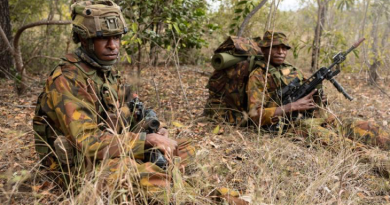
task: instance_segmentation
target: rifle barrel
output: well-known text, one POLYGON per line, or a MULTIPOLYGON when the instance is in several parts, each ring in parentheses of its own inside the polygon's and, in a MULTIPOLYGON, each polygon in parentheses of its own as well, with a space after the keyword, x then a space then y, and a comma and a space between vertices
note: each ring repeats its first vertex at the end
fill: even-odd
POLYGON ((355 48, 357 48, 359 45, 360 47, 360 45, 365 39, 366 38, 361 38, 359 41, 354 43, 353 46, 355 48))
POLYGON ((346 51, 345 56, 351 52, 353 50, 359 46, 360 46, 360 45, 365 39, 366 38, 361 38, 361 39, 353 44, 351 48, 350 48, 346 51))

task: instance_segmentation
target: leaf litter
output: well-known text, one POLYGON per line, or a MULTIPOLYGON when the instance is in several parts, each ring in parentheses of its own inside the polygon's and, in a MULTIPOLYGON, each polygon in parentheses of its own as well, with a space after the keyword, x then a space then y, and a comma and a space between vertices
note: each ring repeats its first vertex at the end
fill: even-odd
MULTIPOLYGON (((192 71, 201 68, 193 66, 182 66, 180 70, 184 89, 186 93, 185 98, 178 81, 176 69, 171 67, 144 68, 141 74, 142 80, 139 89, 139 94, 146 106, 156 110, 160 118, 169 128, 170 136, 192 138, 197 148, 196 163, 191 174, 185 178, 200 179, 199 187, 210 185, 221 188, 230 188, 237 191, 249 201, 260 204, 300 204, 329 203, 339 200, 347 204, 388 203, 390 190, 388 178, 375 169, 376 164, 383 164, 382 159, 388 157, 386 153, 374 149, 371 154, 376 157, 365 160, 355 153, 334 153, 323 147, 314 145, 309 147, 302 143, 292 141, 287 138, 267 135, 259 135, 253 130, 228 126, 223 123, 208 122, 202 116, 204 104, 209 93, 205 87, 208 77, 192 71)), ((2 98, 0 104, 0 193, 0 203, 12 202, 10 204, 55 203, 60 201, 61 190, 39 173, 36 167, 38 159, 34 150, 31 122, 34 110, 33 106, 42 87, 36 87, 37 83, 31 83, 31 91, 25 96, 18 98, 12 90, 13 81, 1 81, 0 92, 2 98), (22 190, 22 186, 31 188, 22 190)), ((340 82, 356 99, 352 102, 346 101, 330 84, 325 83, 332 111, 344 116, 361 116, 366 119, 373 119, 389 128, 390 111, 388 107, 390 99, 374 87, 360 85, 366 83, 363 74, 340 74, 340 82)), ((389 86, 380 81, 379 86, 388 90, 389 86)))

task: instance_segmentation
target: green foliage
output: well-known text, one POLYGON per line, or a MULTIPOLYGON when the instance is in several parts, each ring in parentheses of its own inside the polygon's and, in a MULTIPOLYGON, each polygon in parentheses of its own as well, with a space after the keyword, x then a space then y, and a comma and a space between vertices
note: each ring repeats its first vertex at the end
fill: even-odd
POLYGON ((48 10, 47 9, 49 4, 49 1, 43 0, 21 1, 17 0, 9 0, 9 9, 12 23, 13 22, 19 22, 22 24, 26 22, 30 22, 36 19, 39 19, 43 17, 43 13, 48 10))
POLYGON ((171 1, 159 0, 127 0, 120 3, 124 9, 124 13, 129 22, 131 28, 129 33, 123 40, 126 50, 129 55, 136 53, 139 49, 139 45, 144 46, 148 44, 152 47, 157 46, 170 51, 174 46, 180 49, 199 48, 208 44, 203 38, 205 34, 209 34, 219 27, 214 24, 208 23, 207 8, 206 0, 175 0, 171 1))
POLYGON ((241 24, 241 23, 245 18, 253 9, 255 6, 254 1, 250 1, 244 0, 243 1, 239 1, 235 4, 234 8, 234 12, 235 18, 234 16, 233 20, 229 26, 230 29, 229 32, 230 35, 236 34, 241 24))
POLYGON ((354 4, 354 1, 356 0, 340 0, 336 3, 337 5, 337 9, 341 10, 341 11, 345 9, 347 10, 351 9, 354 4))

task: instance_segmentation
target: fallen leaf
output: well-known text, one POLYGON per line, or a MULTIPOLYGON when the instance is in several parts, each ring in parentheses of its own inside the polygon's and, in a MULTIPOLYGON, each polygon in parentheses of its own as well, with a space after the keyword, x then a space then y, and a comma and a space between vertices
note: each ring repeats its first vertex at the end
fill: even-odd
POLYGON ((360 192, 356 194, 360 197, 358 198, 364 199, 365 197, 366 196, 362 193, 360 192))
POLYGON ((177 121, 175 121, 171 123, 173 124, 173 125, 179 128, 184 127, 184 125, 177 121))
POLYGON ((212 133, 214 134, 218 134, 220 129, 219 125, 218 125, 213 129, 212 133))
POLYGON ((232 190, 228 188, 223 187, 223 188, 218 189, 218 190, 222 196, 229 195, 229 196, 238 197, 239 195, 240 194, 236 191, 232 190))

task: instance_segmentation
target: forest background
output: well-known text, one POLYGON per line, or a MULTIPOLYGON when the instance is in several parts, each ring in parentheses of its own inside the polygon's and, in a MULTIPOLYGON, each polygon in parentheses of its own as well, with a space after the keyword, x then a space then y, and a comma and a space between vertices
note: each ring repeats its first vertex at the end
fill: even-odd
MULTIPOLYGON (((138 85, 139 93, 147 105, 157 110, 161 119, 167 122, 172 137, 190 137, 196 141, 199 149, 194 170, 187 178, 203 178, 205 182, 198 184, 199 190, 205 189, 212 184, 218 187, 228 187, 239 191, 245 199, 256 204, 312 204, 316 203, 333 204, 344 204, 389 203, 390 194, 388 153, 374 148, 363 153, 345 149, 336 152, 328 147, 313 143, 308 145, 296 139, 292 140, 283 136, 260 135, 248 129, 231 127, 221 123, 209 123, 202 121, 201 113, 208 94, 205 86, 212 71, 210 60, 214 50, 230 35, 238 35, 243 20, 256 8, 262 7, 251 18, 242 31, 242 36, 252 38, 260 36, 267 30, 282 31, 287 34, 292 48, 289 52, 288 61, 308 74, 322 66, 330 65, 333 55, 348 48, 360 38, 365 37, 366 41, 342 66, 342 72, 337 78, 356 100, 348 102, 329 84, 325 85, 331 104, 328 111, 339 115, 357 117, 373 120, 389 129, 389 57, 390 5, 389 0, 241 0, 116 0, 122 6, 130 31, 122 40, 121 62, 117 64, 128 80, 138 85)), ((33 133, 31 125, 36 99, 43 87, 47 74, 60 62, 60 57, 76 48, 71 39, 69 0, 2 0, 0 4, 0 114, 0 202, 13 204, 54 203, 64 200, 76 204, 87 202, 93 204, 112 199, 85 191, 77 195, 69 194, 72 190, 62 190, 40 173, 33 145, 33 133)), ((210 203, 203 192, 197 199, 199 204, 210 203)), ((345 143, 341 141, 333 146, 346 147, 345 143)))

